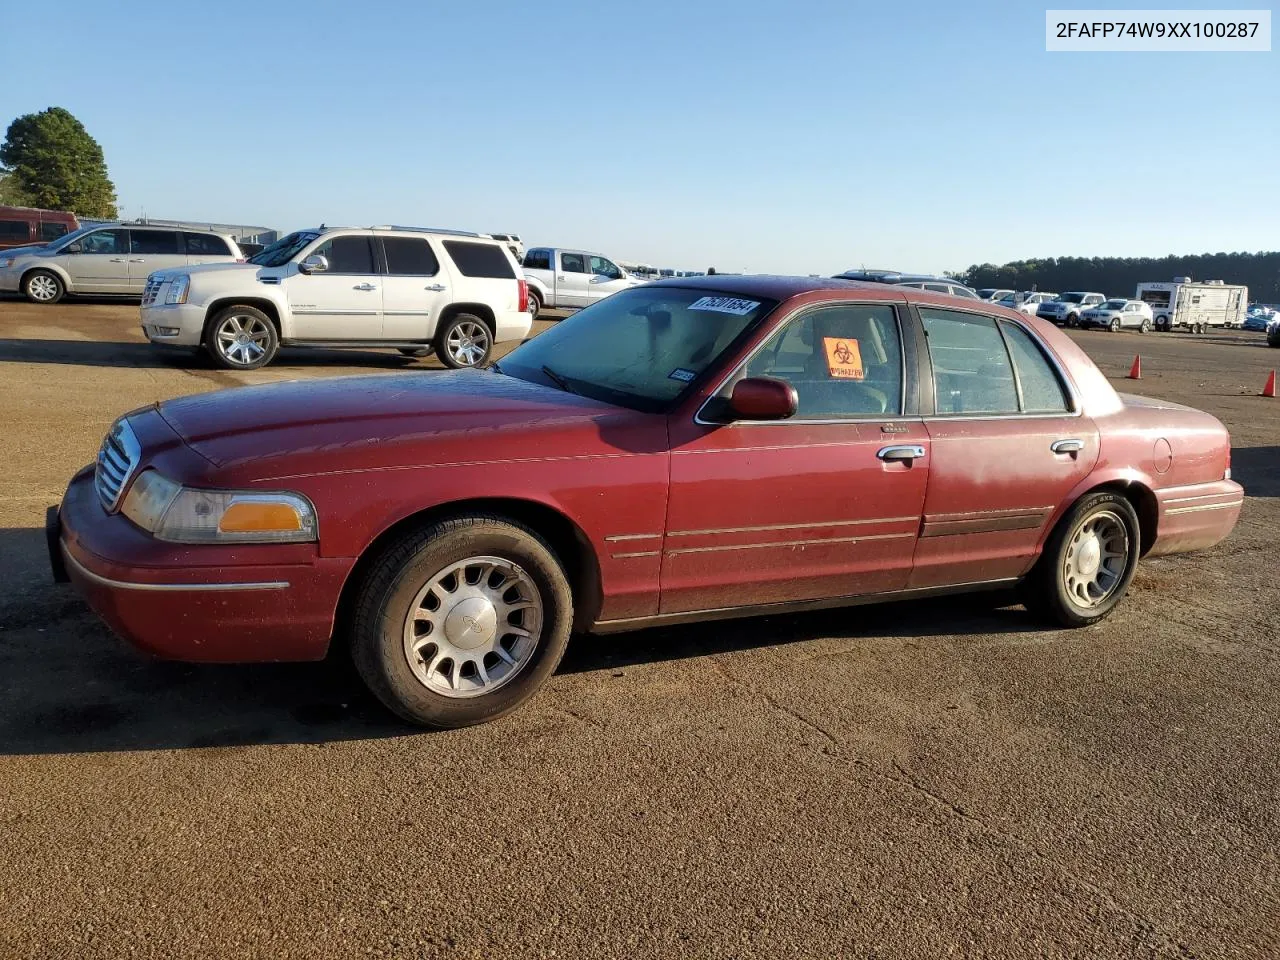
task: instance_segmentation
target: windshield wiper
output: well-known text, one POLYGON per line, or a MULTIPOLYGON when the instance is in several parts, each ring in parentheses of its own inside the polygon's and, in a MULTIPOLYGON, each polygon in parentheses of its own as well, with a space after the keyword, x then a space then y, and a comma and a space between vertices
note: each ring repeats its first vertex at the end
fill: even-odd
POLYGON ((546 365, 542 365, 541 370, 558 388, 565 392, 577 394, 577 391, 572 388, 567 379, 546 365))

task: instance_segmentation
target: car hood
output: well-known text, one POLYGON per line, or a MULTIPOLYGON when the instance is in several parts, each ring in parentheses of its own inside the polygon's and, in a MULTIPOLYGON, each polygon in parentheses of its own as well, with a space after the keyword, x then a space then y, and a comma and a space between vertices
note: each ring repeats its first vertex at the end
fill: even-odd
POLYGON ((193 276, 216 273, 224 273, 230 271, 238 271, 242 273, 250 273, 267 269, 258 265, 236 261, 221 261, 210 263, 168 268, 153 271, 151 276, 165 278, 183 274, 193 276))
POLYGON ((617 443, 633 448, 636 430, 646 434, 645 446, 654 448, 661 440, 651 432, 657 426, 665 439, 665 418, 631 411, 492 372, 465 370, 453 372, 355 376, 237 388, 166 401, 157 410, 184 442, 220 470, 219 481, 232 474, 250 481, 340 470, 383 469, 426 463, 501 461, 507 463, 522 456, 577 455, 617 443))
POLYGON ((0 259, 11 257, 16 257, 42 253, 47 251, 47 244, 34 244, 0 249, 0 259))

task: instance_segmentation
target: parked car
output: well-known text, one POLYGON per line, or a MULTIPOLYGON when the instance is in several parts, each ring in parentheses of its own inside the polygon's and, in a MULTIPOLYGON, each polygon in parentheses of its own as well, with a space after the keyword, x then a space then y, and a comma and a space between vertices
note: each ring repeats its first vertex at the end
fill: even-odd
POLYGON ((532 324, 527 308, 528 287, 507 245, 478 234, 422 228, 317 228, 293 232, 243 263, 158 271, 149 278, 141 307, 142 330, 153 343, 205 349, 219 366, 246 371, 270 363, 280 346, 331 347, 335 345, 396 348, 407 355, 422 356, 433 351, 445 365, 456 368, 486 363, 495 343, 525 338, 532 324))
POLYGON ((998 288, 982 288, 975 291, 978 298, 985 301, 994 302, 1002 300, 1007 296, 1016 296, 1016 291, 1008 289, 998 288))
POLYGON ((579 250, 541 247, 529 249, 523 260, 524 275, 529 285, 528 310, 532 321, 543 307, 580 309, 622 290, 648 281, 631 275, 611 260, 601 255, 579 250))
POLYGON ((1057 293, 1031 291, 1007 294, 994 302, 1003 307, 1016 310, 1029 316, 1034 316, 1040 304, 1051 301, 1057 298, 1057 293))
POLYGON ((1248 331, 1262 332, 1266 331, 1271 321, 1277 316, 1277 312, 1272 308, 1258 304, 1249 307, 1241 328, 1248 331))
POLYGON ((1152 310, 1149 305, 1139 300, 1128 300, 1121 298, 1108 300, 1081 313, 1079 323, 1081 328, 1101 327, 1116 333, 1123 328, 1135 328, 1144 334, 1151 331, 1153 324, 1152 310))
POLYGON ((231 235, 195 229, 117 222, 83 227, 38 250, 16 253, 0 252, 0 291, 22 293, 32 302, 52 305, 68 294, 97 294, 142 296, 150 273, 163 268, 235 263, 243 255, 231 235))
POLYGON ((911 274, 882 270, 851 270, 835 276, 836 279, 883 283, 914 288, 969 299, 978 299, 977 292, 957 281, 949 278, 920 274, 911 274))
POLYGON ((39 248, 77 229, 81 226, 72 212, 35 208, 7 206, 0 205, 0 250, 39 248))
POLYGON ((1244 494, 1230 478, 1229 434, 1215 417, 1175 403, 1118 395, 1082 350, 1053 326, 974 302, 943 307, 910 289, 818 279, 716 276, 644 284, 598 302, 516 349, 488 370, 286 382, 169 400, 125 415, 109 429, 96 465, 77 473, 46 524, 55 576, 69 578, 119 635, 162 657, 202 661, 319 660, 334 641, 350 649, 360 676, 390 709, 414 723, 450 728, 495 718, 518 707, 553 673, 572 631, 603 633, 664 624, 1017 586, 1034 613, 1064 627, 1096 623, 1125 595, 1140 557, 1208 548, 1231 532, 1244 494))
POLYGON ((1093 292, 1077 292, 1062 293, 1054 300, 1040 304, 1036 312, 1037 317, 1048 320, 1061 326, 1072 327, 1078 326, 1081 313, 1085 310, 1101 304, 1107 300, 1104 294, 1093 292))
POLYGON ((525 255, 525 249, 524 244, 519 236, 512 234, 507 234, 496 233, 487 235, 494 239, 506 244, 512 253, 518 263, 522 261, 525 255))

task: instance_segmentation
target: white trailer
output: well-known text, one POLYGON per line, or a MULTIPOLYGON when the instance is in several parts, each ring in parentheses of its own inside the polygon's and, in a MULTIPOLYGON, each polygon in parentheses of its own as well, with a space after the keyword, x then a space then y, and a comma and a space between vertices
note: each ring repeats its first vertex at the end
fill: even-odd
POLYGON ((1222 279, 1194 282, 1188 277, 1179 277, 1170 282, 1150 282, 1138 284, 1135 297, 1151 306, 1156 331, 1167 331, 1183 327, 1195 333, 1202 333, 1212 327, 1238 327, 1243 324, 1248 304, 1248 290, 1246 286, 1226 284, 1222 279))

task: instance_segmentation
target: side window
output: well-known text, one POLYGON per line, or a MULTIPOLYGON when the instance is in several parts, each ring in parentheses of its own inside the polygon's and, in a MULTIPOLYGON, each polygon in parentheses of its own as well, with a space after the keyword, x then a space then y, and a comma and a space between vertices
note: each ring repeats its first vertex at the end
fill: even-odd
POLYGON ((375 271, 369 237, 361 235, 336 236, 326 241, 313 251, 313 254, 325 256, 329 263, 328 273, 372 275, 375 271))
POLYGON ((228 256, 232 253, 225 241, 217 235, 204 233, 183 233, 183 238, 187 255, 216 256, 228 256))
POLYGON ((28 241, 30 234, 30 226, 27 220, 0 220, 0 242, 13 243, 24 243, 28 241))
POLYGON ((396 237, 384 237, 382 241, 387 261, 388 275, 433 276, 439 272, 439 263, 428 241, 424 238, 396 237))
POLYGON ((964 298, 973 299, 979 299, 976 294, 967 288, 960 286, 952 286, 950 289, 952 295, 964 298))
POLYGON ((984 316, 922 306, 919 311, 927 333, 927 341, 933 367, 937 415, 1015 414, 1019 412, 1018 397, 1008 352, 994 318, 984 316))
POLYGON ((528 269, 536 269, 549 270, 553 269, 551 262, 551 251, 546 249, 533 249, 528 252, 523 261, 523 266, 528 269))
POLYGON ((622 274, 618 267, 610 261, 604 258, 593 255, 590 259, 590 271, 593 275, 604 276, 614 280, 621 279, 622 274))
POLYGON ((922 286, 928 291, 946 294, 951 294, 951 289, 948 285, 939 283, 926 283, 922 286))
POLYGON ((109 229, 91 232, 78 240, 83 254, 111 255, 122 255, 128 252, 128 235, 125 229, 109 229))
POLYGON ((1000 325, 1005 335, 1017 374, 1021 390, 1022 410, 1027 413, 1065 413, 1069 410, 1067 395, 1062 383, 1041 349, 1027 332, 1017 325, 1001 321, 1000 325))
POLYGON ((42 222, 40 225, 40 238, 45 241, 53 241, 69 232, 68 224, 60 222, 42 222))
POLYGON ((901 415, 903 366, 900 333, 894 309, 886 305, 851 304, 818 308, 790 321, 752 359, 746 367, 746 376, 769 376, 785 380, 795 387, 798 397, 797 419, 876 418, 901 415))
POLYGON ((583 255, 570 253, 563 253, 560 255, 561 265, 561 269, 565 272, 582 273, 586 273, 585 259, 583 255))
POLYGON ((158 230, 130 229, 130 250, 131 254, 152 255, 174 255, 182 253, 179 244, 179 234, 174 231, 158 230))
POLYGON ((495 243, 479 243, 463 241, 445 240, 442 245, 462 275, 469 277, 501 279, 515 279, 515 273, 507 254, 503 247, 495 243))

